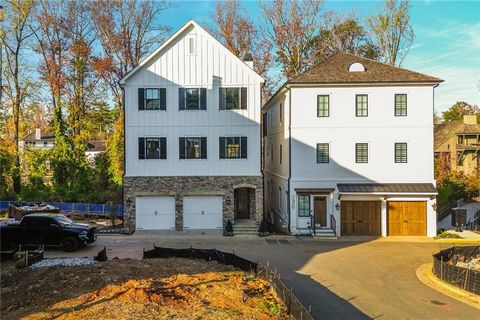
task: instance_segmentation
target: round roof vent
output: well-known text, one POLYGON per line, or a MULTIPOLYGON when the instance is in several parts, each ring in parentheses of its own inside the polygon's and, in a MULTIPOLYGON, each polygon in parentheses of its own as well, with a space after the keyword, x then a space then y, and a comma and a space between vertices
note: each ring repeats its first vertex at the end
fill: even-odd
POLYGON ((349 68, 349 72, 365 72, 366 70, 365 66, 363 64, 356 62, 358 63, 355 63, 351 64, 349 68))

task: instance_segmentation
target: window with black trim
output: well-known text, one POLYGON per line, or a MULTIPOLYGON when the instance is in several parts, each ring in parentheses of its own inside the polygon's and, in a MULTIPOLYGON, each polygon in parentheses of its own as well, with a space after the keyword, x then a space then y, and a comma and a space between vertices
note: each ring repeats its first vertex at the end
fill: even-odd
POLYGON ((138 141, 139 145, 138 152, 139 150, 139 159, 166 159, 167 155, 166 138, 164 137, 140 137, 138 141))
POLYGON ((395 94, 395 116, 407 116, 407 94, 395 94))
POLYGON ((179 159, 207 159, 207 137, 180 137, 179 142, 179 159))
POLYGON ((166 88, 138 88, 138 110, 166 110, 166 88))
POLYGON ((247 159, 247 137, 219 137, 219 151, 220 159, 247 159))
POLYGON ((282 151, 282 145, 280 145, 279 148, 279 163, 282 164, 282 156, 283 158, 282 151))
POLYGON ((247 110, 247 102, 248 98, 247 93, 247 88, 234 87, 230 88, 219 88, 219 106, 220 110, 240 110, 238 109, 247 110))
POLYGON ((356 158, 356 163, 368 163, 368 143, 356 143, 355 146, 356 153, 355 160, 356 158))
POLYGON ((279 106, 279 121, 281 125, 283 122, 283 103, 280 103, 279 106))
POLYGON ((309 217, 310 215, 311 208, 310 195, 299 195, 298 198, 298 216, 301 217, 309 217))
POLYGON ((317 117, 329 117, 329 95, 318 95, 317 98, 317 117))
POLYGON ((362 94, 360 95, 356 95, 356 116, 359 117, 367 117, 368 115, 368 95, 362 94))
POLYGON ((395 143, 395 163, 407 163, 407 143, 395 143))
POLYGON ((206 110, 206 88, 179 88, 179 110, 206 110))
POLYGON ((327 143, 317 143, 317 163, 329 163, 329 144, 327 143))

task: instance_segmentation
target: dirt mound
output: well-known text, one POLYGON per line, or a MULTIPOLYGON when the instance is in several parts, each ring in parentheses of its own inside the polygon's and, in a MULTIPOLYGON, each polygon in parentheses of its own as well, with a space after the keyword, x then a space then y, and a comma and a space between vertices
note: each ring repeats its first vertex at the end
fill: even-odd
POLYGON ((152 319, 287 319, 285 309, 268 283, 243 272, 212 262, 183 259, 153 259, 140 261, 124 260, 110 261, 87 266, 40 268, 36 270, 2 270, 1 291, 1 304, 2 318, 11 319, 22 317, 26 319, 152 319))

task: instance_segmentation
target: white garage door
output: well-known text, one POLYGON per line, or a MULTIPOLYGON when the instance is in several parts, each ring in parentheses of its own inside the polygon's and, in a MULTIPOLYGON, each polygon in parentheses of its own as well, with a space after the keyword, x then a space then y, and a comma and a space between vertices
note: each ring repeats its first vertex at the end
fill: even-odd
POLYGON ((168 196, 142 196, 140 197, 136 197, 136 229, 175 229, 175 198, 168 196))
POLYGON ((223 229, 222 211, 222 196, 187 196, 183 198, 183 227, 186 229, 223 229))

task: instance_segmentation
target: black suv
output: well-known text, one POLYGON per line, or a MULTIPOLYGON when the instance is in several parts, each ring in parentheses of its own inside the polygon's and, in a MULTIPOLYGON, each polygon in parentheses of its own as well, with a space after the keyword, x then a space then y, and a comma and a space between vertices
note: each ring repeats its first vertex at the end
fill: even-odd
POLYGON ((9 250, 19 245, 31 245, 62 246, 65 251, 72 252, 86 245, 95 241, 97 237, 95 231, 96 228, 87 224, 75 223, 64 215, 58 214, 37 213, 33 214, 25 215, 20 222, 14 222, 0 228, 1 242, 2 250, 9 250))

